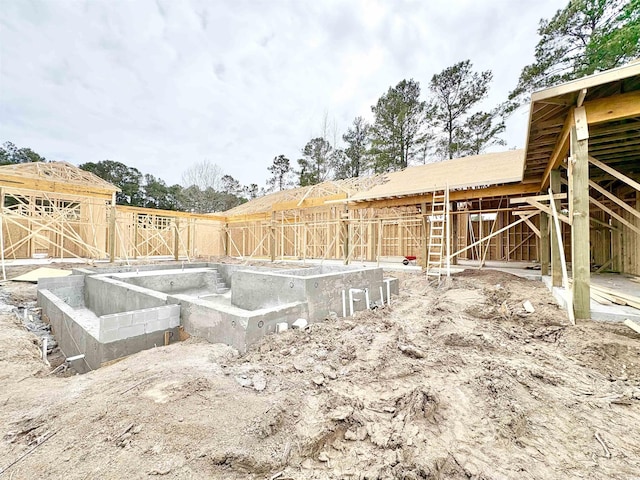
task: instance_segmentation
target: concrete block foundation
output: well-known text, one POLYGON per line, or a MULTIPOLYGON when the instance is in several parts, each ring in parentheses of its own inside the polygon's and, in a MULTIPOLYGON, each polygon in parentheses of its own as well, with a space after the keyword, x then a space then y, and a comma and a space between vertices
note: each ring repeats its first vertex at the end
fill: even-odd
POLYGON ((105 269, 77 269, 70 277, 41 280, 38 285, 38 302, 49 319, 61 349, 67 357, 84 353, 85 357, 75 368, 81 372, 97 368, 104 363, 141 350, 164 344, 165 332, 170 332, 171 341, 177 341, 179 326, 191 335, 202 337, 214 343, 225 343, 243 352, 264 335, 275 333, 277 325, 286 323, 289 327, 301 317, 309 322, 320 321, 334 312, 339 316, 388 302, 390 294, 398 293, 398 279, 385 279, 381 268, 322 266, 286 269, 225 264, 194 264, 169 270, 157 265, 141 267, 109 267, 105 269))

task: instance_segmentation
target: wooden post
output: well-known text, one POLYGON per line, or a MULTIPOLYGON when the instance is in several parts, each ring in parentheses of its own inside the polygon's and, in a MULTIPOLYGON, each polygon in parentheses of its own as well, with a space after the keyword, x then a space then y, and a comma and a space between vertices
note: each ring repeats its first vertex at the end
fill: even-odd
POLYGON ((377 266, 381 265, 380 264, 380 259, 382 254, 383 234, 383 224, 381 219, 378 219, 378 224, 377 222, 378 229, 377 236, 378 234, 377 247, 377 266))
POLYGON ((421 256, 422 256, 420 264, 422 268, 427 268, 428 248, 428 228, 429 226, 427 220, 428 217, 426 207, 427 203, 421 203, 422 223, 422 241, 421 256))
POLYGON ((187 220, 187 242, 186 249, 187 257, 190 258, 194 257, 194 253, 192 250, 192 227, 194 224, 193 220, 189 218, 187 220))
MULTIPOLYGON (((459 245, 458 232, 459 231, 458 224, 457 201, 453 201, 451 207, 451 211, 449 217, 451 221, 451 226, 452 240, 453 250, 456 251, 459 249, 459 245)), ((451 265, 458 265, 458 256, 451 258, 451 265)))
POLYGON ((225 222, 224 229, 225 236, 224 239, 224 255, 226 256, 230 256, 230 241, 231 237, 229 229, 229 224, 225 222))
POLYGON ((178 262, 179 256, 180 241, 179 226, 179 219, 175 217, 174 222, 174 260, 178 262))
POLYGON ((133 258, 137 260, 138 254, 138 224, 139 222, 138 213, 134 213, 133 215, 134 225, 134 242, 133 240, 134 245, 133 258))
POLYGON ((341 226, 341 234, 343 253, 343 259, 345 265, 349 263, 349 255, 350 241, 349 236, 350 232, 349 225, 349 216, 348 209, 345 209, 342 215, 340 220, 341 226))
POLYGON ((115 259, 116 235, 116 207, 115 192, 112 197, 112 201, 110 210, 109 225, 109 236, 108 240, 109 256, 109 262, 113 263, 115 259))
POLYGON ((573 299, 576 319, 590 319, 590 233, 589 210, 589 176, 588 139, 578 139, 575 126, 571 130, 571 141, 572 183, 572 188, 568 199, 572 204, 572 243, 573 299))
MULTIPOLYGON (((551 264, 552 286, 561 286, 562 284, 561 260, 558 242, 554 241, 551 244, 551 264)), ((554 194, 561 192, 561 186, 560 169, 550 171, 550 186, 554 194)), ((555 233, 556 226, 552 222, 551 229, 551 234, 555 239, 557 234, 555 233)), ((550 200, 555 202, 556 209, 560 211, 560 200, 550 200)))
POLYGON ((542 212, 540 214, 540 232, 539 255, 539 259, 541 267, 541 275, 549 275, 550 257, 550 248, 549 225, 549 217, 546 213, 542 212))
POLYGON ((277 239, 275 223, 276 219, 276 213, 272 212, 271 216, 270 233, 270 242, 269 246, 270 254, 270 258, 271 262, 274 262, 276 257, 276 237, 277 239))
POLYGON ((445 233, 446 237, 446 273, 447 277, 450 277, 451 253, 451 229, 450 224, 451 218, 450 207, 449 190, 447 184, 445 192, 445 210, 444 215, 446 231, 445 233))

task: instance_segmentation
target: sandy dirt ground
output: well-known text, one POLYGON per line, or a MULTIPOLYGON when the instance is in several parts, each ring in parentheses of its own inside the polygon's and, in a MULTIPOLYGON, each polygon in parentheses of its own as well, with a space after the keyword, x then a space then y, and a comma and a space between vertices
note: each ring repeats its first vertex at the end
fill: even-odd
MULTIPOLYGON (((624 326, 584 321, 571 328, 542 283, 524 280, 502 272, 468 271, 453 277, 447 288, 432 288, 420 274, 400 274, 401 292, 390 307, 359 313, 350 319, 332 318, 303 329, 266 337, 243 356, 225 345, 214 345, 195 339, 139 353, 86 375, 46 375, 52 370, 40 359, 39 340, 12 314, 0 315, 0 479, 118 479, 156 478, 179 479, 623 479, 640 478, 640 336, 624 326), (536 312, 526 313, 522 304, 529 299, 536 312)), ((21 305, 35 300, 35 286, 8 281, 0 289, 5 304, 21 305)))

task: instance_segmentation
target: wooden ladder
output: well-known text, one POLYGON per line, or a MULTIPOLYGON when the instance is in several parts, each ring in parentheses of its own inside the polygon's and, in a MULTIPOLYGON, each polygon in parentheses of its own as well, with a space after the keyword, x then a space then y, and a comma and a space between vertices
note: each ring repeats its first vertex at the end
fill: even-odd
POLYGON ((448 187, 443 190, 434 191, 432 198, 432 206, 431 215, 429 221, 430 228, 426 268, 427 277, 433 277, 437 283, 440 283, 444 260, 447 253, 445 252, 446 244, 446 237, 448 233, 449 196, 448 187))

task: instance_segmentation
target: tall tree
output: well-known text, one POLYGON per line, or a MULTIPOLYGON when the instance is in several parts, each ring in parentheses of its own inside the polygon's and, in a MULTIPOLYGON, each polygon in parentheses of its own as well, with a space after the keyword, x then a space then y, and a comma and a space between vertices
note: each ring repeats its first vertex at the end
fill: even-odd
POLYGON ((382 96, 372 108, 376 120, 370 130, 371 136, 371 153, 374 160, 374 171, 379 172, 397 170, 407 167, 426 140, 425 132, 427 104, 420 100, 420 84, 412 79, 410 80, 403 80, 394 87, 390 87, 386 94, 382 96))
MULTIPOLYGON (((291 185, 292 168, 289 159, 283 155, 277 155, 273 160, 271 165, 267 169, 271 175, 267 181, 267 185, 273 190, 273 189, 281 191, 291 185)), ((257 184, 256 189, 257 191, 257 184)))
POLYGON ((478 155, 482 153, 489 147, 495 145, 506 145, 505 141, 498 136, 505 131, 505 123, 499 110, 494 110, 490 112, 477 112, 467 118, 459 130, 458 138, 456 142, 458 151, 461 156, 472 155, 478 155))
POLYGON ((455 140, 459 134, 458 130, 465 116, 471 108, 486 96, 492 77, 491 71, 473 72, 471 61, 465 60, 445 69, 440 73, 433 76, 430 82, 430 89, 433 95, 434 119, 445 134, 441 147, 441 153, 450 159, 457 153, 457 144, 455 140))
POLYGON ((144 202, 144 195, 141 187, 142 179, 142 173, 137 169, 133 167, 129 167, 120 162, 109 160, 105 160, 97 162, 88 162, 80 165, 79 168, 92 173, 122 190, 116 194, 116 202, 121 205, 143 206, 144 202))
POLYGON ((259 188, 257 184, 253 183, 249 185, 244 187, 244 195, 248 200, 252 200, 258 197, 259 195, 259 188))
POLYGON ((354 119, 352 125, 342 137, 343 141, 348 145, 344 151, 344 156, 336 162, 334 178, 339 179, 358 177, 366 171, 367 167, 367 153, 369 146, 369 136, 370 126, 363 117, 359 116, 354 119))
POLYGON ((181 205, 180 201, 182 190, 180 185, 167 186, 164 181, 150 174, 144 174, 144 184, 142 190, 144 195, 143 206, 147 208, 153 208, 165 210, 181 210, 181 205))
POLYGON ((243 187, 237 179, 229 175, 223 175, 221 179, 221 190, 219 210, 225 211, 248 201, 242 196, 244 192, 243 187))
POLYGON ((309 141, 302 150, 303 158, 298 160, 299 169, 298 173, 300 186, 306 186, 320 183, 328 179, 332 166, 332 162, 334 150, 329 142, 320 136, 309 141))
POLYGON ((640 56, 640 0, 571 0, 565 8, 558 10, 550 20, 542 19, 539 25, 538 32, 540 39, 535 49, 535 61, 523 68, 517 86, 509 95, 511 111, 527 101, 531 92, 588 75, 595 72, 613 68, 640 56))

